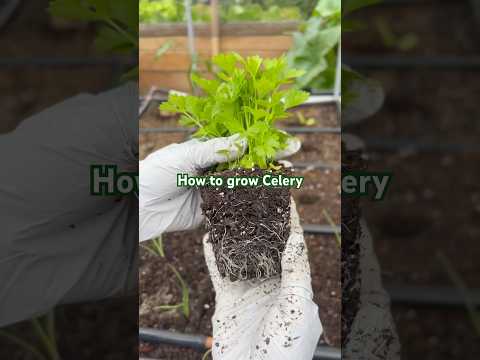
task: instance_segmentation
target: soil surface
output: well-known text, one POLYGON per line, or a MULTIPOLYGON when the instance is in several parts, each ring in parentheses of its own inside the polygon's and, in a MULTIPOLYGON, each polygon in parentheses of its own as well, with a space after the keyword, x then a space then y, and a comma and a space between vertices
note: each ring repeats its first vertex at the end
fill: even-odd
MULTIPOLYGON (((253 187, 239 187, 228 189, 227 186, 217 187, 212 186, 200 189, 203 201, 202 209, 206 219, 206 230, 210 233, 209 241, 212 245, 220 275, 224 277, 229 277, 231 281, 258 279, 267 279, 281 273, 281 258, 290 233, 290 188, 284 187, 269 187, 260 185, 253 187)), ((259 169, 246 170, 242 169, 235 169, 211 174, 225 179, 237 177, 248 177, 261 179, 265 174, 290 176, 290 171, 281 171, 269 172, 259 169)))
MULTIPOLYGON (((211 320, 215 305, 215 297, 203 254, 202 240, 205 230, 169 233, 163 237, 165 258, 154 256, 143 248, 141 251, 140 286, 140 326, 190 333, 210 335, 212 331, 211 320), (177 281, 168 264, 174 265, 188 285, 190 292, 190 315, 187 319, 180 310, 160 311, 153 309, 164 304, 177 304, 181 302, 181 293, 177 281)), ((330 217, 335 224, 340 224, 340 136, 336 134, 308 134, 298 136, 304 141, 301 151, 292 159, 332 164, 332 168, 319 168, 296 169, 295 175, 304 176, 304 184, 299 190, 291 189, 302 224, 319 224, 328 225, 330 217)), ((320 316, 324 330, 321 340, 323 344, 339 347, 341 340, 341 294, 340 271, 340 248, 334 236, 306 234, 305 239, 308 248, 315 302, 319 305, 320 316)), ((165 359, 201 359, 202 354, 186 350, 164 346, 153 346, 149 344, 141 344, 140 352, 147 357, 165 359)), ((176 141, 180 142, 184 140, 186 134, 156 134, 142 134, 140 138, 140 157, 143 158, 151 152, 176 141)), ((315 126, 330 127, 339 126, 335 106, 322 105, 308 107, 309 115, 316 118, 315 126)), ((158 105, 152 105, 141 121, 141 127, 178 126, 175 117, 165 114, 160 114, 157 109, 158 105)), ((297 117, 293 115, 288 125, 300 126, 297 117)))

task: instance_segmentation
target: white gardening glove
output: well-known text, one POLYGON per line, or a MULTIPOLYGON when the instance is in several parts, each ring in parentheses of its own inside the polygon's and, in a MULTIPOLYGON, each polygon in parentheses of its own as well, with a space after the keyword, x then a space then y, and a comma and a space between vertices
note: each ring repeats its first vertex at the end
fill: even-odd
POLYGON ((388 295, 382 285, 379 264, 374 252, 371 234, 363 218, 360 222, 360 266, 361 276, 360 307, 352 326, 349 341, 342 351, 344 360, 400 360, 400 344, 390 310, 390 300, 388 295))
MULTIPOLYGON (((342 355, 345 360, 400 360, 400 344, 390 309, 390 299, 382 284, 380 266, 374 251, 372 236, 364 219, 359 222, 360 268, 361 283, 360 292, 360 307, 352 325, 348 342, 342 350, 342 355)), ((363 140, 351 134, 342 134, 342 138, 348 150, 365 150, 365 145, 363 140)))
POLYGON ((317 305, 312 301, 312 293, 310 270, 306 247, 294 201, 291 201, 291 233, 282 257, 282 275, 263 281, 243 281, 231 282, 228 277, 222 278, 218 270, 212 247, 207 234, 203 240, 205 257, 216 294, 216 309, 212 319, 213 333, 212 355, 215 360, 271 359, 276 360, 311 360, 322 332, 322 327, 319 317, 317 305))
MULTIPOLYGON (((242 156, 245 150, 246 142, 237 135, 226 138, 217 138, 207 141, 191 140, 184 143, 170 145, 151 154, 139 163, 139 240, 144 241, 158 236, 165 232, 185 230, 197 227, 203 219, 201 208, 201 199, 200 192, 194 188, 177 187, 177 173, 186 173, 192 176, 200 175, 201 171, 216 164, 234 160, 242 156), (223 150, 228 150, 228 154, 224 154, 223 150)), ((276 157, 278 159, 288 156, 298 151, 301 143, 293 137, 284 151, 278 153, 276 157)))

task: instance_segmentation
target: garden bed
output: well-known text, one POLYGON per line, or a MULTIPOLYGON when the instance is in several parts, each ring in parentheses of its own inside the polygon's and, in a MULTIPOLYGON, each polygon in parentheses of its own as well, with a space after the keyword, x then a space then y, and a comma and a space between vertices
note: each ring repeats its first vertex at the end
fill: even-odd
MULTIPOLYGON (((182 91, 190 91, 189 73, 191 65, 191 57, 188 49, 187 26, 183 24, 166 24, 140 25, 140 89, 141 93, 147 92, 150 86, 160 84, 164 87, 182 91), (160 57, 156 56, 157 50, 166 44, 171 44, 169 49, 160 57)), ((250 55, 258 55, 264 57, 276 57, 288 51, 292 44, 291 33, 298 28, 299 23, 295 21, 267 23, 254 22, 230 23, 221 25, 219 30, 220 34, 218 51, 224 52, 235 51, 245 56, 250 55)), ((212 37, 210 24, 195 24, 194 29, 195 37, 195 49, 198 55, 198 70, 204 74, 207 70, 207 60, 215 53, 212 49, 212 37)))
MULTIPOLYGON (((478 71, 461 67, 397 70, 384 66, 381 70, 368 71, 367 75, 380 81, 387 95, 385 104, 381 111, 365 122, 349 129, 366 140, 372 171, 392 171, 394 176, 385 200, 381 202, 364 202, 363 212, 372 232, 385 283, 425 286, 449 286, 452 294, 457 291, 435 253, 439 250, 448 257, 469 288, 480 288, 478 239, 480 235, 480 189, 478 185, 479 172, 476 166, 480 159, 479 151, 464 151, 473 145, 478 144, 479 122, 472 119, 472 114, 478 114, 478 80, 478 71), (387 149, 376 146, 380 142, 393 144, 388 138, 432 145, 423 151, 407 146, 387 149)), ((375 58, 381 60, 390 55, 408 60, 412 56, 427 56, 440 60, 453 56, 464 57, 476 56, 479 52, 478 27, 470 2, 430 1, 420 4, 383 6, 370 9, 359 15, 369 28, 344 39, 345 53, 359 55, 383 54, 375 58), (388 47, 381 39, 374 25, 381 18, 391 25, 391 30, 400 36, 409 33, 417 37, 419 45, 408 50, 388 47), (393 21, 399 17, 406 21, 393 21)), ((465 309, 450 307, 440 307, 435 304, 396 304, 394 299, 392 310, 402 346, 402 359, 478 359, 480 355, 480 343, 465 309)))

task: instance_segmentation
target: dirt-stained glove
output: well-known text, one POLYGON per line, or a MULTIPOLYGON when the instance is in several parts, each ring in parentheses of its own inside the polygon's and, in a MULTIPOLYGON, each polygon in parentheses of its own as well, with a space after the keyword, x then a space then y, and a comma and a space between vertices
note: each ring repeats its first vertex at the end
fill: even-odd
POLYGON ((134 195, 116 196, 91 196, 91 165, 116 165, 120 173, 136 171, 138 163, 138 86, 133 82, 99 94, 79 94, 27 118, 11 131, 0 136, 0 261, 0 327, 43 314, 58 304, 97 300, 128 293, 135 294, 138 281, 137 249, 138 219, 137 199, 134 195))
MULTIPOLYGON (((348 343, 342 350, 342 357, 346 360, 400 360, 400 344, 390 309, 390 299, 382 284, 380 266, 374 250, 372 237, 365 220, 361 218, 359 235, 360 255, 360 274, 361 278, 360 291, 360 307, 352 325, 348 343)), ((349 150, 365 149, 365 143, 359 138, 350 134, 342 134, 342 139, 349 150)))
POLYGON ((400 344, 390 310, 390 299, 383 287, 380 275, 380 269, 379 264, 374 252, 371 234, 366 224, 365 220, 361 219, 360 224, 361 228, 359 241, 360 245, 360 268, 361 274, 360 307, 352 326, 349 341, 343 350, 343 357, 347 360, 400 360, 400 344))
POLYGON ((215 360, 271 359, 276 360, 311 360, 318 342, 322 329, 317 306, 312 300, 313 295, 307 250, 294 201, 291 201, 291 233, 282 257, 282 275, 263 281, 240 281, 232 282, 227 278, 222 278, 218 270, 211 243, 208 242, 208 233, 203 240, 205 257, 216 294, 216 309, 212 319, 213 331, 212 355, 215 360))
MULTIPOLYGON (((185 173, 191 176, 197 176, 203 170, 217 164, 234 160, 242 156, 246 147, 246 141, 237 134, 227 138, 217 138, 206 141, 192 140, 179 144, 172 144, 153 153, 139 163, 139 215, 140 219, 139 228, 140 241, 144 241, 158 236, 165 232, 185 230, 197 227, 203 219, 201 208, 201 197, 198 189, 177 187, 177 174, 185 173)), ((286 149, 278 153, 276 157, 278 159, 291 155, 299 150, 300 142, 293 137, 286 149)))

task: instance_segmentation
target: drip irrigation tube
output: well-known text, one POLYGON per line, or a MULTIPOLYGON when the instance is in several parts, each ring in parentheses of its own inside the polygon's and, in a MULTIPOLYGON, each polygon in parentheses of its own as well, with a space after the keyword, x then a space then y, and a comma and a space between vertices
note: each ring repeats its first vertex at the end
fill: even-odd
POLYGON ((389 139, 363 138, 368 150, 381 151, 410 151, 415 152, 419 151, 424 152, 431 152, 460 153, 480 153, 480 145, 476 144, 454 143, 443 143, 412 139, 389 139))
MULTIPOLYGON (((148 93, 144 96, 140 96, 140 101, 143 102, 149 101, 145 106, 149 107, 148 106, 151 101, 155 101, 161 103, 167 101, 169 91, 170 90, 156 87, 151 87, 148 93)), ((322 94, 311 94, 309 98, 303 104, 299 105, 299 107, 318 104, 330 104, 338 102, 338 97, 328 93, 322 94)))
POLYGON ((476 70, 480 70, 480 56, 476 55, 466 56, 441 56, 437 55, 429 56, 411 56, 381 55, 351 55, 345 57, 346 64, 357 69, 390 69, 405 70, 423 68, 433 70, 462 70, 467 71, 476 70))
POLYGON ((337 165, 324 163, 320 162, 292 162, 292 164, 293 168, 301 170, 317 170, 315 169, 324 170, 339 170, 341 169, 341 165, 337 165))
POLYGON ((211 347, 211 338, 203 335, 186 334, 168 331, 164 330, 160 330, 148 328, 139 328, 139 339, 142 341, 157 344, 175 345, 177 346, 190 348, 199 351, 204 351, 211 347))
MULTIPOLYGON (((157 345, 161 344, 185 347, 201 352, 203 352, 211 348, 212 342, 211 338, 204 335, 193 335, 173 332, 164 330, 160 330, 148 328, 139 328, 139 340, 157 345)), ((318 346, 313 357, 314 360, 341 360, 341 353, 340 349, 324 346, 318 346)))
MULTIPOLYGON (((279 129, 295 134, 315 134, 319 133, 326 134, 341 134, 341 127, 312 127, 294 126, 291 127, 283 127, 279 128, 279 129)), ((169 127, 157 127, 153 128, 139 128, 140 133, 190 133, 195 131, 195 128, 169 127)))
POLYGON ((302 224, 303 229, 305 233, 312 234, 318 234, 329 235, 340 234, 341 232, 341 227, 339 226, 324 225, 312 224, 302 224))
MULTIPOLYGON (((444 306, 465 307, 465 300, 461 294, 456 288, 448 287, 397 285, 390 285, 386 284, 385 289, 390 295, 392 303, 402 304, 421 305, 431 306, 433 305, 444 306)), ((477 306, 480 306, 480 289, 469 290, 469 297, 472 303, 477 306)))

